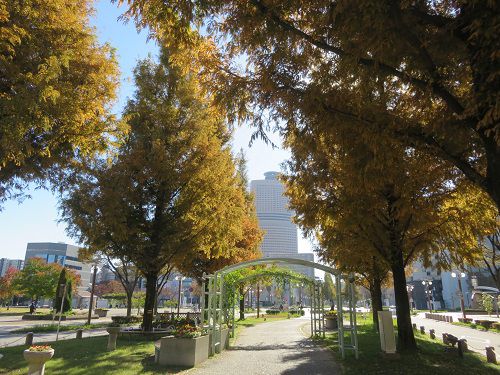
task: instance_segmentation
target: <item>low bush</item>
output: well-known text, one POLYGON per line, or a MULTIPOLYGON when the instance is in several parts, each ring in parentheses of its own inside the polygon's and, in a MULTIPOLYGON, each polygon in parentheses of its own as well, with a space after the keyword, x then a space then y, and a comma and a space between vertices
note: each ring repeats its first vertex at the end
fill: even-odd
POLYGON ((494 321, 486 320, 475 320, 475 322, 476 324, 481 326, 486 329, 490 329, 491 328, 493 323, 495 323, 494 321))
POLYGON ((302 316, 305 314, 304 310, 290 310, 286 311, 284 310, 282 311, 278 309, 269 309, 264 312, 269 315, 276 315, 281 313, 282 312, 287 312, 292 315, 298 315, 302 316))
POLYGON ((123 316, 112 316, 111 318, 114 324, 131 324, 138 323, 142 322, 142 316, 129 316, 131 317, 123 316))
MULTIPOLYGON (((22 320, 51 320, 53 319, 53 315, 51 314, 26 314, 22 316, 22 320)), ((66 320, 66 316, 64 314, 61 319, 62 321, 66 320)), ((56 317, 57 321, 59 318, 58 314, 56 317)))
POLYGON ((266 309, 266 314, 271 315, 276 315, 280 313, 281 311, 278 309, 268 309, 267 311, 266 309))

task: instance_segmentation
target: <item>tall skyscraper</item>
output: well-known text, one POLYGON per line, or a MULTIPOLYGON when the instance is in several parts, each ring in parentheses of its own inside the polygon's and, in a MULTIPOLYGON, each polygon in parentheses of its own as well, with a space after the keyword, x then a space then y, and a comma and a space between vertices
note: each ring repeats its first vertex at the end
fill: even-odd
MULTIPOLYGON (((284 194, 284 185, 277 179, 279 173, 271 171, 264 174, 265 180, 255 180, 251 181, 251 189, 255 196, 256 211, 260 226, 265 232, 263 241, 261 246, 263 257, 281 257, 298 258, 310 261, 314 261, 314 257, 312 253, 298 253, 298 244, 297 227, 292 221, 293 212, 288 207, 289 200, 284 194)), ((293 269, 309 277, 314 278, 314 271, 312 268, 300 266, 292 266, 293 269)))

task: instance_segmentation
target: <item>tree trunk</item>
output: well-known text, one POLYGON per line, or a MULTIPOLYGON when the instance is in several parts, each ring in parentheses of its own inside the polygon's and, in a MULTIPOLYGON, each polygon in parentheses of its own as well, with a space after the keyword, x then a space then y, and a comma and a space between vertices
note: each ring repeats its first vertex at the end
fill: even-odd
POLYGON ((152 331, 153 327, 152 322, 153 324, 154 308, 156 296, 156 288, 157 284, 158 274, 148 274, 146 277, 146 293, 144 309, 143 322, 143 331, 152 331))
POLYGON ((242 287, 240 287, 239 292, 239 318, 240 320, 244 320, 245 319, 244 310, 245 305, 244 300, 245 295, 242 287))
POLYGON ((411 316, 407 290, 406 287, 406 280, 404 263, 402 253, 400 250, 393 261, 391 267, 393 278, 396 307, 398 334, 398 351, 413 351, 417 349, 416 343, 413 332, 411 321, 411 316))
POLYGON ((379 332, 378 319, 378 311, 382 311, 383 309, 382 293, 381 286, 381 280, 376 277, 370 281, 370 285, 371 303, 373 321, 377 332, 379 332))
POLYGON ((127 313, 126 311, 127 317, 131 317, 132 305, 132 298, 133 294, 131 292, 127 291, 126 290, 126 295, 127 313))

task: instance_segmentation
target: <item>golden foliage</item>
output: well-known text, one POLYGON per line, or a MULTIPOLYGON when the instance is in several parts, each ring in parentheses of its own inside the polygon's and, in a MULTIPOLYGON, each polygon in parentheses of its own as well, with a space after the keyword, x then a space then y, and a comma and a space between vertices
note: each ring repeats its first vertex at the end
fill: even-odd
POLYGON ((47 170, 55 165, 64 166, 76 156, 91 154, 106 147, 110 131, 114 131, 114 125, 110 117, 110 106, 115 97, 119 74, 114 52, 109 45, 99 45, 95 31, 89 25, 92 0, 36 0, 32 1, 0 0, 0 200, 15 193, 16 188, 22 189, 21 181, 42 180, 47 177, 47 170))

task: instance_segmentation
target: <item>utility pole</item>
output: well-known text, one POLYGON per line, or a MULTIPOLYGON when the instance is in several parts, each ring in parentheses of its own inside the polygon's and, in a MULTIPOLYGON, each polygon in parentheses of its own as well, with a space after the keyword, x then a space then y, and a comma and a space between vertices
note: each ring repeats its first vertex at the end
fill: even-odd
POLYGON ((97 264, 94 264, 93 269, 94 267, 93 273, 91 289, 91 293, 89 307, 87 323, 87 325, 90 325, 91 323, 92 310, 93 306, 94 291, 96 280, 97 268, 97 264))

